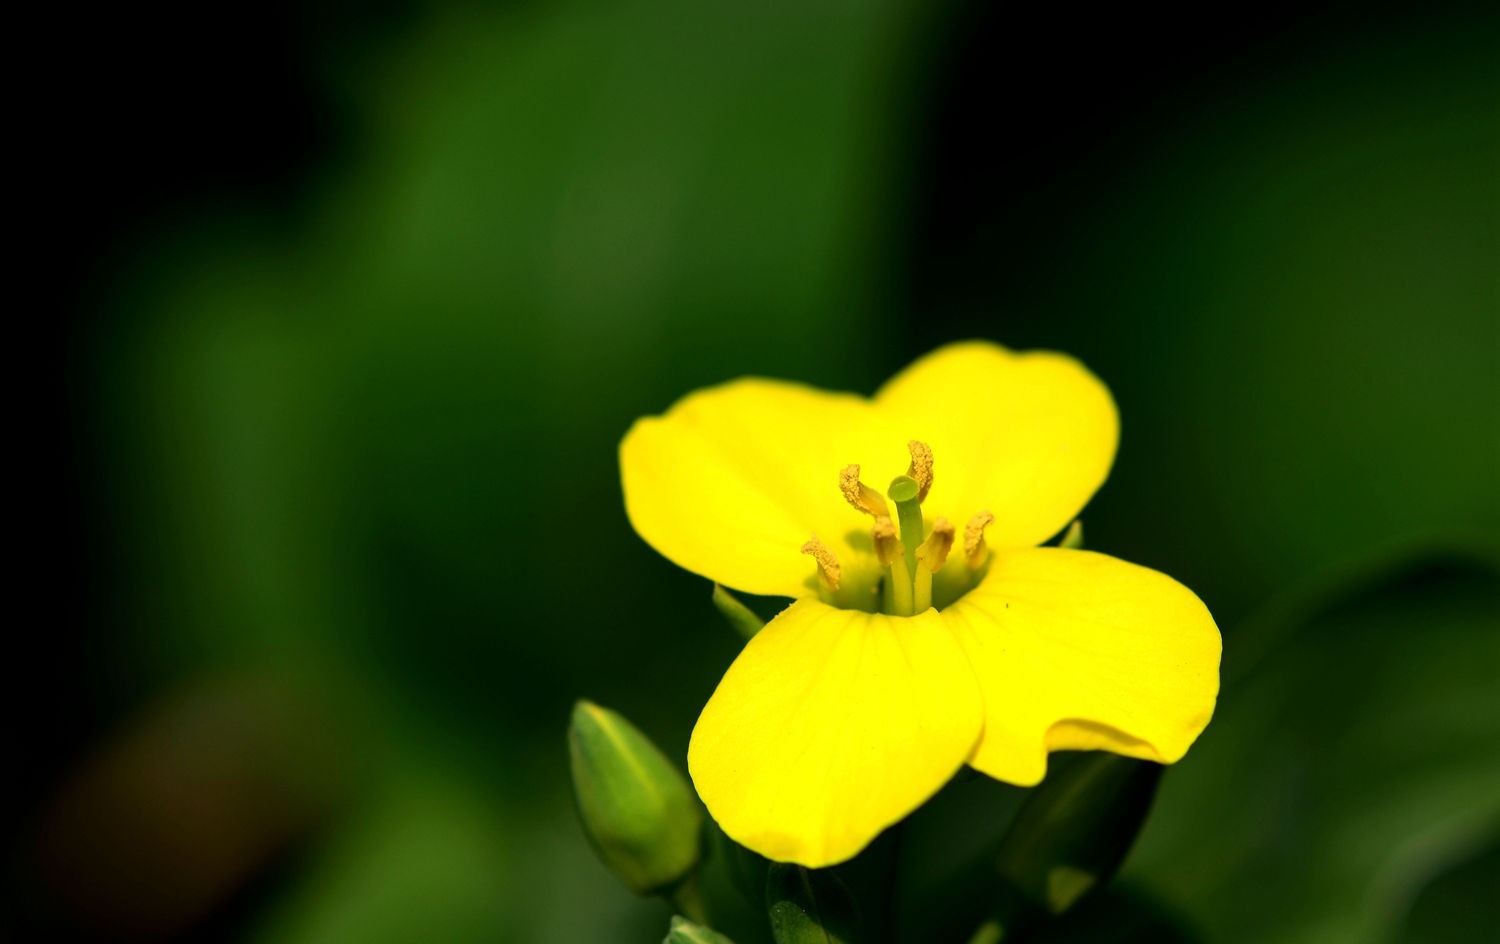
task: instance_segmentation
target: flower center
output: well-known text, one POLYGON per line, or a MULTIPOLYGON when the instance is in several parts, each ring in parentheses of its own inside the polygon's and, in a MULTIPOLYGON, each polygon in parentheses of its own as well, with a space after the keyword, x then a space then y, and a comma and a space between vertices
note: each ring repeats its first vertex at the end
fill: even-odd
MULTIPOLYGON (((874 585, 850 586, 850 579, 833 552, 814 535, 801 549, 816 561, 824 598, 835 604, 907 617, 934 607, 934 578, 943 572, 956 539, 956 529, 945 517, 937 516, 928 525, 921 507, 933 485, 934 456, 930 447, 915 439, 907 444, 912 460, 906 473, 893 479, 884 495, 860 480, 860 465, 848 465, 840 474, 840 489, 850 505, 875 519, 870 536, 879 578, 874 585)), ((971 518, 964 532, 965 571, 941 583, 937 601, 940 606, 952 602, 977 583, 989 558, 982 532, 995 518, 986 510, 971 518)), ((856 574, 869 572, 869 568, 855 568, 856 574)))

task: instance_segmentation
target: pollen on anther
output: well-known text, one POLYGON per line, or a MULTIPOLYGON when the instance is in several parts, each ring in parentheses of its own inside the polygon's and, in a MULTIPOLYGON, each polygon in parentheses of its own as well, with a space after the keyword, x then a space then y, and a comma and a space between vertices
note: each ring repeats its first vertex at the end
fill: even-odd
POLYGON ((912 440, 907 443, 912 460, 906 475, 918 483, 918 501, 924 501, 933 483, 933 473, 934 459, 932 450, 927 444, 916 440, 912 440))
POLYGON ((834 554, 818 539, 816 535, 812 535, 808 541, 801 547, 801 553, 812 556, 816 560, 819 570, 819 574, 825 586, 831 591, 836 591, 840 586, 841 568, 834 554))
POLYGON ((983 533, 985 528, 994 521, 994 515, 988 511, 984 511, 972 517, 965 528, 964 547, 968 565, 971 570, 977 570, 984 565, 988 557, 988 549, 985 543, 983 533))
POLYGON ((848 503, 858 510, 876 517, 889 516, 888 507, 883 496, 878 492, 860 481, 860 464, 851 464, 843 469, 840 474, 840 488, 848 503))

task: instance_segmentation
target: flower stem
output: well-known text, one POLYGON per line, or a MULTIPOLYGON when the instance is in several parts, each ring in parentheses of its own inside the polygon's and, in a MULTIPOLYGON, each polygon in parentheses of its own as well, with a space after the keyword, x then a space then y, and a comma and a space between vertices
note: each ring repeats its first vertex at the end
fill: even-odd
POLYGON ((664 896, 676 912, 698 924, 707 925, 709 921, 696 872, 685 877, 664 896))

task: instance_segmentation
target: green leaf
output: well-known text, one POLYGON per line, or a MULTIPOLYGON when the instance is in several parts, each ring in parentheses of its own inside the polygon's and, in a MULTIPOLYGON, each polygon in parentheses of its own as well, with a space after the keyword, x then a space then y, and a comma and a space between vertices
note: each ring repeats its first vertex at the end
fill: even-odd
POLYGON ((1500 817, 1500 641, 1500 567, 1473 555, 1437 555, 1362 579, 1337 594, 1318 593, 1316 605, 1283 607, 1290 624, 1258 623, 1226 638, 1225 677, 1239 680, 1222 694, 1217 715, 1198 744, 1165 780, 1152 824, 1125 875, 1155 890, 1165 902, 1216 941, 1371 941, 1392 933, 1435 874, 1483 841, 1500 817), (1257 660, 1248 672, 1235 666, 1242 653, 1257 660))

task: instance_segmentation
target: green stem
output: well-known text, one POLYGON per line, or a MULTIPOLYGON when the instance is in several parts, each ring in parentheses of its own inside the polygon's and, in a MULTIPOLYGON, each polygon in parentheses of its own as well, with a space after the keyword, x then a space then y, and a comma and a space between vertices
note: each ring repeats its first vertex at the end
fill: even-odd
POLYGON ((709 919, 696 872, 692 872, 668 891, 664 896, 676 912, 700 925, 709 926, 709 919))

